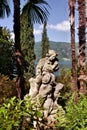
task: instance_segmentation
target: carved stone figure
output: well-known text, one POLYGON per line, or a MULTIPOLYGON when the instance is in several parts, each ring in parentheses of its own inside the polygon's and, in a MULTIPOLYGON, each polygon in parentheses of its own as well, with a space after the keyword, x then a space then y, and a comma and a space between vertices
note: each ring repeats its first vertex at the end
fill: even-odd
POLYGON ((58 105, 57 103, 58 99, 59 95, 60 97, 60 93, 59 91, 63 88, 63 84, 59 83, 56 82, 55 78, 54 71, 57 71, 59 67, 58 65, 58 61, 57 54, 54 50, 49 50, 48 54, 46 54, 46 57, 41 59, 40 60, 37 65, 36 68, 36 78, 33 78, 29 79, 30 85, 29 95, 32 99, 32 100, 36 98, 36 101, 40 96, 42 96, 40 97, 44 99, 44 101, 43 105, 44 109, 43 114, 45 119, 46 118, 48 120, 48 124, 54 121, 56 119, 54 119, 58 105))

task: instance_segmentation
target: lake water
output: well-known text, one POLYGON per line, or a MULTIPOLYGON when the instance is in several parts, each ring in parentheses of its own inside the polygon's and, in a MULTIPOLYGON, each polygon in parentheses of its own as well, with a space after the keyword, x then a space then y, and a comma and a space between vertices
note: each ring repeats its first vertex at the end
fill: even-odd
POLYGON ((55 72, 55 75, 58 76, 59 75, 62 68, 69 68, 67 69, 71 68, 71 61, 67 61, 63 60, 61 61, 60 59, 59 64, 59 70, 55 72))

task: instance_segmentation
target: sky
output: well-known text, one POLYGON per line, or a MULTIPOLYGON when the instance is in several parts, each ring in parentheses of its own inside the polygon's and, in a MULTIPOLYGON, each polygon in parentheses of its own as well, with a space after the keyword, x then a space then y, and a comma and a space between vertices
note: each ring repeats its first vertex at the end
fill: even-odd
MULTIPOLYGON (((70 28, 69 19, 68 4, 68 0, 46 0, 46 1, 50 6, 50 8, 47 7, 47 10, 48 8, 50 14, 48 18, 47 27, 47 35, 49 39, 49 41, 62 42, 70 42, 70 28)), ((9 4, 11 9, 11 13, 10 17, 2 19, 0 19, 0 26, 6 27, 10 29, 12 32, 13 30, 13 4, 11 0, 9 0, 9 4)), ((34 24, 34 29, 35 39, 36 43, 37 41, 41 41, 42 35, 42 33, 43 25, 38 24, 34 24)), ((27 0, 23 1, 25 0, 21 0, 21 7, 25 4, 23 3, 27 0)))

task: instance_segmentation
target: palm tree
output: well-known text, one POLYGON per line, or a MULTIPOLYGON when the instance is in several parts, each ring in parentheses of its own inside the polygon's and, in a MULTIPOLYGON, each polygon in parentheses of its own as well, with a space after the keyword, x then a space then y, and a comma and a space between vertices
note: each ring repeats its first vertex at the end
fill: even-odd
POLYGON ((86 32, 86 0, 78 0, 78 7, 79 21, 79 34, 78 32, 79 40, 79 56, 78 63, 80 72, 79 76, 78 80, 79 78, 80 86, 80 92, 84 94, 86 94, 86 85, 85 81, 87 78, 85 72, 85 66, 86 68, 85 59, 86 61, 85 50, 86 38, 85 34, 86 34, 85 30, 86 32))
POLYGON ((44 21, 47 21, 49 13, 46 7, 44 6, 47 5, 49 6, 47 2, 44 0, 27 0, 27 1, 22 10, 22 13, 24 13, 28 14, 28 21, 29 25, 30 25, 34 23, 44 23, 44 21))
POLYGON ((0 0, 0 18, 4 18, 5 16, 6 14, 7 16, 7 18, 10 14, 10 8, 8 2, 8 0, 0 0))
MULTIPOLYGON (((20 0, 13 0, 14 6, 14 26, 15 42, 15 46, 14 44, 15 48, 16 61, 17 65, 18 75, 16 82, 16 85, 18 93, 18 98, 22 99, 24 94, 23 91, 24 93, 24 83, 23 72, 23 68, 22 55, 21 51, 20 36, 20 0)), ((28 0, 23 9, 23 12, 21 12, 25 14, 25 12, 28 16, 28 20, 30 27, 31 25, 31 23, 36 22, 40 22, 38 23, 42 22, 47 19, 47 16, 48 12, 46 8, 44 7, 45 6, 41 7, 42 2, 43 4, 47 4, 48 6, 47 2, 46 2, 43 0, 28 0)))
POLYGON ((16 88, 18 93, 18 97, 19 99, 23 99, 24 93, 24 83, 23 72, 22 57, 21 49, 20 40, 20 0, 13 0, 14 6, 14 27, 15 41, 15 45, 14 43, 15 51, 16 61, 18 76, 16 82, 16 88))
POLYGON ((71 44, 72 58, 72 88, 73 92, 77 92, 77 81, 76 68, 76 53, 75 49, 76 51, 75 46, 75 19, 74 21, 75 15, 75 6, 76 0, 69 0, 69 8, 70 14, 69 12, 70 20, 70 24, 71 38, 71 44))

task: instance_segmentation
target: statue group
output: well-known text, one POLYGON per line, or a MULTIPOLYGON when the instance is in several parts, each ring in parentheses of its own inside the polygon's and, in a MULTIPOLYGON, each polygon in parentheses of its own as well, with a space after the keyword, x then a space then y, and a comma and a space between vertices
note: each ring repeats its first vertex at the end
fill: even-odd
POLYGON ((60 95, 60 91, 63 87, 63 84, 59 83, 56 82, 56 79, 54 73, 56 71, 59 69, 58 60, 58 54, 53 50, 49 50, 48 53, 47 53, 45 58, 40 59, 40 60, 37 65, 36 68, 36 77, 34 78, 30 78, 29 80, 30 84, 29 95, 32 100, 36 102, 40 96, 43 100, 43 109, 44 107, 43 114, 44 118, 46 118, 48 122, 49 125, 52 122, 54 122, 56 113, 57 112, 58 104, 58 99, 60 95))

